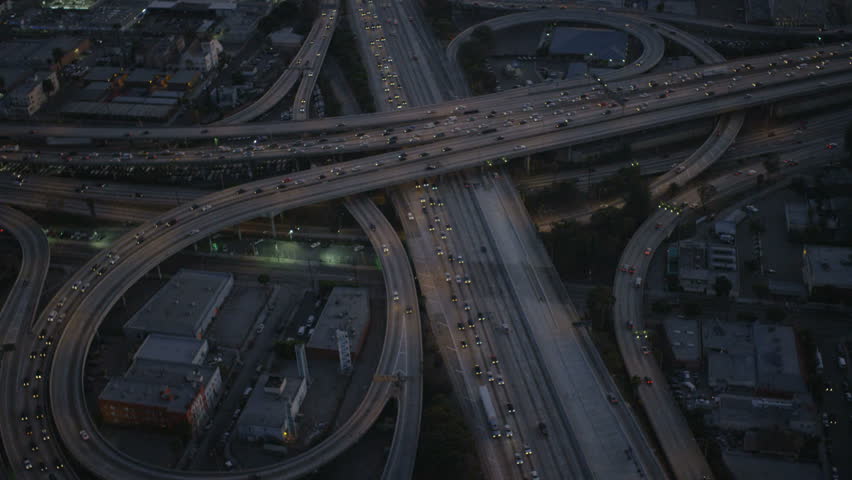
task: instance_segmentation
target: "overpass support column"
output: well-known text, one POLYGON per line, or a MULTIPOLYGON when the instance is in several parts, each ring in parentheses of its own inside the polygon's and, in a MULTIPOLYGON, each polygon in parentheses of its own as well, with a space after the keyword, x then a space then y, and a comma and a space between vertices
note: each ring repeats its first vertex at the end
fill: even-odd
POLYGON ((239 223, 236 227, 237 237, 238 235, 238 240, 242 240, 241 229, 239 223))
POLYGON ((527 175, 531 175, 532 174, 532 170, 531 155, 527 155, 524 160, 526 173, 527 175))
POLYGON ((271 225, 272 236, 277 239, 277 234, 275 220, 275 214, 270 212, 269 217, 271 225))
POLYGON ((162 276, 161 269, 160 265, 158 264, 156 268, 158 277, 158 279, 162 280, 162 276))

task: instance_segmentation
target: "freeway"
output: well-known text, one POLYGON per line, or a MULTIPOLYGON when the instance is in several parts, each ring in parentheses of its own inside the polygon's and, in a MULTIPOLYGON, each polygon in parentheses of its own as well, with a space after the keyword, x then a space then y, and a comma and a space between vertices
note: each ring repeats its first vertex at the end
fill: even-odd
MULTIPOLYGON (((458 116, 464 109, 481 108, 517 108, 553 100, 541 113, 557 111, 562 106, 554 100, 571 94, 561 95, 564 88, 576 88, 585 86, 587 91, 593 88, 588 80, 568 80, 561 82, 549 82, 539 86, 515 89, 465 100, 445 102, 438 106, 404 109, 398 111, 302 122, 286 122, 216 127, 200 130, 196 127, 159 128, 151 127, 145 138, 199 139, 219 137, 241 137, 263 135, 292 135, 309 132, 335 132, 354 128, 369 129, 414 122, 446 121, 451 116, 458 116)), ((782 63, 784 56, 777 54, 765 55, 723 64, 731 70, 714 81, 721 82, 736 77, 740 80, 757 79, 764 85, 801 81, 809 75, 821 76, 837 70, 846 70, 849 66, 845 60, 851 50, 847 44, 841 43, 816 49, 812 48, 786 52, 789 64, 782 63), (796 69, 796 62, 804 64, 803 69, 796 69), (764 76, 770 70, 776 70, 771 77, 764 76), (753 65, 747 69, 741 65, 753 65)), ((142 130, 112 127, 34 126, 7 124, 0 126, 0 135, 24 139, 42 136, 108 138, 123 139, 141 137, 142 130)), ((633 108, 646 103, 650 105, 665 105, 688 92, 680 89, 661 98, 650 98, 652 93, 657 97, 668 87, 658 80, 667 77, 671 84, 671 74, 655 74, 618 82, 608 81, 611 90, 621 87, 623 92, 628 92, 629 85, 634 85, 635 94, 624 93, 628 96, 627 107, 633 108)), ((682 70, 673 84, 682 86, 708 83, 700 78, 705 67, 682 70)), ((747 90, 751 86, 741 82, 727 91, 712 89, 716 95, 747 90)), ((589 100, 588 95, 576 102, 589 100)), ((358 146, 369 147, 362 142, 358 146)))
MULTIPOLYGON (((565 115, 566 131, 584 122, 599 122, 669 106, 675 102, 708 100, 701 95, 725 95, 735 93, 745 93, 752 96, 752 83, 763 85, 794 82, 848 68, 844 57, 851 51, 845 44, 824 47, 822 55, 813 49, 796 51, 783 55, 762 56, 747 60, 754 63, 727 63, 732 70, 730 77, 715 77, 716 87, 701 77, 703 69, 699 68, 679 73, 658 74, 631 81, 607 82, 611 89, 632 92, 626 103, 620 110, 610 108, 610 116, 595 115, 595 109, 610 102, 602 90, 593 88, 561 90, 559 95, 549 97, 536 95, 540 104, 534 98, 521 96, 500 106, 509 109, 475 119, 482 123, 463 123, 477 115, 464 116, 456 107, 442 123, 433 122, 406 127, 404 131, 393 132, 400 138, 396 145, 413 148, 427 144, 442 145, 454 139, 475 137, 491 127, 497 131, 489 138, 497 138, 517 134, 517 139, 552 129, 554 124, 542 120, 549 115, 565 115), (807 55, 811 60, 795 66, 797 56, 803 59, 807 55), (742 65, 752 65, 751 69, 744 69, 742 65), (727 79, 727 91, 722 87, 727 79), (529 121, 525 112, 531 112, 529 121)), ((290 146, 275 144, 264 146, 247 145, 244 152, 242 147, 232 149, 239 159, 279 159, 283 156, 317 154, 326 156, 345 147, 347 152, 392 148, 387 143, 389 131, 372 133, 379 141, 370 141, 363 131, 351 137, 321 137, 316 141, 298 141, 290 146)), ((88 155, 81 153, 75 155, 76 163, 85 163, 135 166, 144 163, 173 163, 191 158, 188 152, 158 152, 140 152, 138 160, 121 160, 118 152, 96 156, 94 152, 88 155)), ((49 156, 45 154, 34 160, 31 153, 7 153, 6 161, 52 163, 66 163, 74 160, 67 156, 49 156)), ((225 161, 228 157, 220 154, 217 161, 211 151, 203 151, 197 161, 206 162, 225 161)), ((317 121, 287 123, 295 126, 313 124, 317 121)), ((416 109, 407 109, 398 113, 406 114, 416 109)))
POLYGON ((420 316, 415 281, 407 253, 394 228, 372 201, 363 196, 348 197, 345 205, 367 234, 376 252, 385 252, 380 255, 388 299, 388 332, 401 328, 399 349, 383 351, 383 355, 396 355, 396 363, 388 366, 386 371, 376 373, 396 376, 397 415, 393 438, 382 478, 388 480, 412 478, 418 442, 422 405, 423 384, 422 373, 422 346, 420 316))
MULTIPOLYGON (((60 340, 55 353, 50 391, 59 433, 68 449, 78 461, 105 478, 151 478, 180 478, 177 473, 139 464, 108 446, 97 433, 87 443, 76 440, 80 428, 93 429, 80 388, 82 371, 89 342, 103 316, 132 283, 161 260, 193 242, 192 229, 205 236, 219 229, 222 224, 232 224, 264 214, 405 181, 421 175, 423 165, 435 159, 398 162, 394 153, 338 164, 352 174, 319 179, 316 169, 293 175, 293 179, 305 181, 279 191, 280 179, 269 179, 226 190, 206 198, 214 207, 206 212, 193 212, 185 208, 176 210, 163 217, 181 219, 176 226, 152 230, 154 225, 146 224, 136 232, 147 231, 146 240, 137 247, 129 234, 119 246, 124 254, 122 260, 102 277, 93 275, 85 268, 71 279, 94 284, 74 304, 66 322, 74 327, 66 330, 60 340), (386 161, 375 169, 373 162, 386 161)), ((567 129, 562 132, 534 136, 533 146, 521 153, 506 142, 497 142, 485 135, 471 139, 453 140, 459 151, 440 154, 442 164, 431 171, 436 174, 480 164, 495 158, 525 155, 531 151, 541 151, 585 139, 605 136, 739 109, 783 98, 811 93, 827 87, 845 85, 852 81, 852 76, 842 73, 834 74, 833 67, 829 67, 816 78, 806 78, 796 82, 782 82, 755 90, 751 98, 730 94, 673 104, 669 107, 645 112, 637 116, 645 120, 640 126, 628 116, 605 122, 590 122, 585 129, 567 129)), ((309 470, 338 451, 338 438, 333 434, 323 448, 315 449, 285 464, 288 474, 296 475, 309 470)), ((247 478, 251 475, 279 476, 285 467, 279 466, 267 471, 207 474, 210 478, 247 478)), ((368 392, 368 398, 382 397, 384 386, 375 384, 368 392)), ((104 262, 106 257, 103 253, 91 263, 104 262)), ((352 429, 357 431, 361 423, 353 421, 352 429)), ((66 285, 60 294, 74 290, 66 285)))
POLYGON ((5 205, 0 205, 0 228, 13 236, 19 242, 22 254, 19 274, 0 312, 0 330, 3 336, 0 345, 4 350, 13 349, 22 328, 28 330, 33 327, 37 308, 50 260, 50 255, 47 239, 38 223, 22 213, 5 205))
POLYGON ((310 45, 316 47, 302 59, 303 65, 301 81, 295 96, 292 110, 293 114, 293 120, 301 121, 309 119, 311 96, 319 76, 321 66, 326 54, 337 23, 338 0, 325 2, 320 15, 320 21, 316 22, 308 36, 310 45), (314 45, 317 36, 320 36, 319 45, 314 45), (319 29, 322 34, 314 34, 313 29, 319 29))
MULTIPOLYGON (((320 16, 314 23, 310 31, 296 55, 292 59, 290 64, 268 90, 256 101, 223 119, 211 125, 235 125, 248 122, 261 116, 270 110, 283 99, 301 77, 303 72, 308 73, 318 72, 331 38, 337 18, 337 8, 336 1, 328 0, 323 6, 320 16)), ((316 78, 312 78, 307 82, 303 79, 303 84, 313 84, 316 78)), ((145 135, 141 130, 138 135, 145 135)))

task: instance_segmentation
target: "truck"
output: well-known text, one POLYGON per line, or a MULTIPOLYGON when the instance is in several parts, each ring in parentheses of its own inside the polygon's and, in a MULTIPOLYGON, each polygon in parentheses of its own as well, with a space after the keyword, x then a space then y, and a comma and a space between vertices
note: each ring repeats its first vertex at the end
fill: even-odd
POLYGON ((634 283, 634 287, 637 288, 641 287, 642 285, 642 277, 636 277, 634 283))
POLYGON ((484 411, 486 415, 491 433, 491 438, 498 438, 501 436, 498 424, 498 421, 495 408, 494 408, 491 395, 486 385, 481 385, 479 388, 484 411))
POLYGON ((816 349, 815 358, 816 356, 816 371, 819 375, 823 372, 824 366, 822 356, 819 350, 820 349, 816 349))

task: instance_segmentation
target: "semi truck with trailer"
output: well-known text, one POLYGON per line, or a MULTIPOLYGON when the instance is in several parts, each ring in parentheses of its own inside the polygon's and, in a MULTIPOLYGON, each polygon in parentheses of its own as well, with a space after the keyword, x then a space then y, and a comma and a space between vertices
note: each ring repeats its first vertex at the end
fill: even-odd
POLYGON ((491 433, 491 437, 495 439, 501 437, 496 411, 493 404, 491 395, 486 385, 482 385, 479 387, 481 399, 491 433))

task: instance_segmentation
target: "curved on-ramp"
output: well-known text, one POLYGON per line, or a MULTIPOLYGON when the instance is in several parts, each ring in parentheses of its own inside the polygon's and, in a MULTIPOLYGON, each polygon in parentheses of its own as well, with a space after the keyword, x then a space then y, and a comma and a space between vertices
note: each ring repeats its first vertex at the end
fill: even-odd
MULTIPOLYGON (((659 34, 651 27, 642 23, 634 24, 632 18, 624 15, 608 13, 603 13, 588 9, 570 9, 568 10, 539 10, 502 16, 491 19, 474 25, 459 33, 450 43, 447 48, 447 54, 450 61, 458 63, 458 55, 461 45, 470 38, 476 27, 483 26, 489 26, 494 31, 527 24, 555 21, 569 21, 587 23, 605 26, 625 32, 637 38, 643 46, 643 51, 639 58, 625 66, 600 75, 600 79, 613 80, 638 75, 648 71, 659 63, 663 56, 665 48, 665 44, 659 34)), ((587 79, 576 80, 577 84, 590 83, 587 79)), ((563 88, 570 86, 563 83, 563 88)), ((574 82, 569 79, 568 84, 574 82)))
POLYGON ((24 214, 8 206, 0 205, 0 226, 17 239, 21 247, 22 255, 19 274, 0 313, 0 329, 3 349, 13 349, 21 328, 30 329, 34 323, 39 299, 40 299, 50 260, 48 241, 39 224, 24 214))
POLYGON ((409 260, 402 243, 393 227, 372 201, 364 195, 347 198, 346 207, 367 234, 375 252, 380 253, 387 245, 388 253, 380 256, 386 287, 388 329, 394 323, 394 327, 402 330, 402 348, 396 352, 397 364, 391 368, 396 379, 397 418, 391 447, 382 478, 386 480, 408 479, 412 476, 418 443, 422 404, 422 349, 420 315, 414 277, 409 260), (405 313, 405 308, 412 308, 411 314, 405 313))
MULTIPOLYGON (((211 124, 215 126, 234 125, 251 121, 263 115, 273 108, 282 100, 302 77, 302 71, 319 72, 319 65, 313 64, 308 68, 306 62, 312 62, 317 58, 324 59, 326 51, 330 43, 331 33, 336 25, 337 17, 337 7, 336 2, 333 6, 322 10, 320 17, 315 20, 309 33, 289 65, 274 83, 263 95, 251 104, 224 118, 211 124)), ((315 77, 310 82, 312 87, 315 77)))

